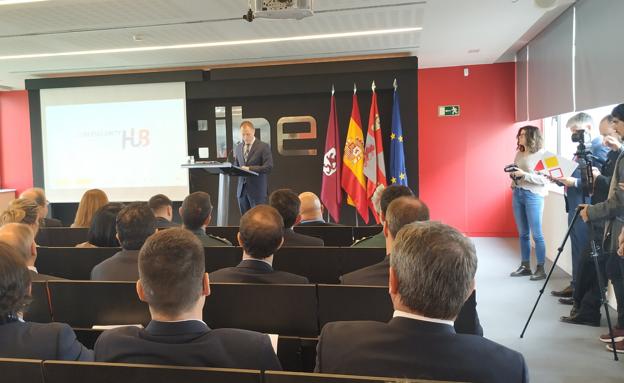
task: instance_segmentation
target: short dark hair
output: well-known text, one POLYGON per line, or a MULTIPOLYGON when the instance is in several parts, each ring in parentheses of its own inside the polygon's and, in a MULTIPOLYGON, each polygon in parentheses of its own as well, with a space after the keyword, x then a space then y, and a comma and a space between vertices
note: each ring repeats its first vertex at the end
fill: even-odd
POLYGON ((278 211, 273 207, 266 205, 258 205, 245 213, 241 218, 239 226, 239 230, 241 245, 246 254, 254 258, 261 259, 265 258, 275 253, 279 248, 282 242, 284 225, 283 220, 278 211))
POLYGON ((195 230, 201 227, 209 216, 211 215, 213 207, 211 203, 211 199, 209 194, 205 192, 200 191, 189 194, 184 200, 181 207, 181 217, 185 228, 191 230, 195 230))
POLYGON ((111 202, 103 206, 96 211, 88 231, 88 242, 99 247, 119 247, 120 244, 116 237, 116 220, 117 216, 124 207, 123 203, 111 202))
POLYGON ((164 207, 169 206, 173 206, 172 202, 166 195, 162 194, 157 194, 153 196, 148 200, 148 206, 154 211, 156 211, 164 207))
POLYGON ((301 203, 297 195, 290 189, 277 189, 269 197, 269 204, 279 212, 283 219, 283 224, 285 228, 290 228, 295 224, 300 208, 301 203))
POLYGON ((383 192, 380 199, 380 206, 382 215, 385 217, 387 209, 390 203, 395 199, 404 196, 413 196, 414 194, 410 188, 406 186, 402 185, 389 185, 383 192))
POLYGON ((139 274, 139 279, 142 285, 146 300, 150 307, 160 313, 173 316, 184 312, 193 307, 203 290, 203 278, 205 271, 205 260, 203 246, 194 234, 187 230, 180 228, 171 228, 156 233, 147 239, 139 254, 138 262, 139 274))
POLYGON ((20 312, 23 312, 31 300, 29 289, 31 282, 31 276, 25 262, 18 252, 7 243, 0 242, 0 322, 9 316, 13 316, 20 312))
POLYGON ((122 248, 128 250, 139 250, 147 238, 154 234, 156 220, 154 214, 145 202, 133 202, 121 209, 117 216, 116 223, 116 230, 122 248))
POLYGON ((616 118, 621 121, 624 121, 624 104, 619 104, 612 110, 611 115, 614 118, 616 118))
POLYGON ((388 229, 393 238, 395 238, 399 230, 406 225, 416 221, 426 221, 430 219, 429 209, 426 204, 417 198, 404 196, 393 200, 388 207, 385 217, 388 229))

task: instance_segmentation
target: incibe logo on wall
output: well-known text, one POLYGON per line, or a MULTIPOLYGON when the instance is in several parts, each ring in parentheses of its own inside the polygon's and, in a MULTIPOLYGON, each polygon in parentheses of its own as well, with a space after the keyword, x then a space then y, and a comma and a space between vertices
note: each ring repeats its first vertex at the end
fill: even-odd
POLYGON ((142 147, 146 147, 150 145, 150 133, 149 129, 136 129, 133 128, 122 131, 122 149, 126 149, 128 147, 136 147, 134 148, 142 147))

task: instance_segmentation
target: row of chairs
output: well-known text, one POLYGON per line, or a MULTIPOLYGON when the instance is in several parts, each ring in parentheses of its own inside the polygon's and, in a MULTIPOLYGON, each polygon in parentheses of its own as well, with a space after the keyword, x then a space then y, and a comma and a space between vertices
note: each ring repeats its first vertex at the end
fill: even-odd
MULTIPOLYGON (((363 226, 359 227, 341 226, 295 226, 294 230, 299 233, 321 238, 324 240, 326 246, 349 246, 357 239, 377 234, 381 231, 381 226, 363 226)), ((39 245, 44 246, 64 247, 71 246, 87 241, 87 237, 88 229, 84 228, 40 228, 36 240, 39 245)), ((238 226, 210 226, 206 228, 206 232, 229 240, 232 244, 238 244, 237 240, 238 226)))
POLYGON ((181 367, 154 365, 111 363, 51 361, 0 358, 0 374, 6 382, 51 383, 62 383, 73 382, 78 380, 91 383, 141 383, 145 382, 156 383, 207 383, 338 383, 377 383, 381 382, 398 383, 420 383, 433 382, 429 380, 415 380, 357 376, 278 371, 267 371, 198 367, 181 367))
MULTIPOLYGON (((311 283, 339 284, 339 277, 347 273, 382 261, 385 256, 385 249, 381 248, 315 247, 304 247, 298 248, 293 247, 279 249, 274 256, 273 266, 277 270, 289 272, 307 277, 311 283)), ((39 247, 36 265, 39 272, 62 278, 76 280, 88 280, 93 267, 118 252, 120 248, 109 248, 39 247)), ((210 272, 227 267, 235 266, 242 260, 242 248, 238 247, 205 247, 206 270, 210 272)))

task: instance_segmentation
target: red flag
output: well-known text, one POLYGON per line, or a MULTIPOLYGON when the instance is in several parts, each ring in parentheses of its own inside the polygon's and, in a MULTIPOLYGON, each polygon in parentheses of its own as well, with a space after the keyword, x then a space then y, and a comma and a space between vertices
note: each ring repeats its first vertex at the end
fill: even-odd
POLYGON ((368 209, 368 205, 366 197, 366 181, 363 173, 364 159, 364 143, 359 108, 355 91, 354 90, 352 109, 347 136, 344 149, 341 182, 342 187, 346 192, 348 196, 347 203, 355 207, 361 217, 362 217, 367 224, 369 220, 368 209))
POLYGON ((369 207, 372 211, 377 223, 381 222, 379 218, 372 201, 372 197, 376 189, 380 185, 387 186, 385 165, 380 124, 379 114, 377 106, 377 100, 374 81, 373 83, 373 90, 365 148, 364 149, 365 156, 364 163, 364 174, 367 178, 367 188, 366 193, 369 207))
POLYGON ((325 148, 323 160, 323 170, 321 194, 321 200, 324 205, 335 222, 339 222, 340 214, 340 208, 342 197, 342 192, 340 184, 341 176, 341 164, 338 122, 335 107, 335 101, 334 92, 332 88, 331 102, 329 118, 325 144, 325 148))

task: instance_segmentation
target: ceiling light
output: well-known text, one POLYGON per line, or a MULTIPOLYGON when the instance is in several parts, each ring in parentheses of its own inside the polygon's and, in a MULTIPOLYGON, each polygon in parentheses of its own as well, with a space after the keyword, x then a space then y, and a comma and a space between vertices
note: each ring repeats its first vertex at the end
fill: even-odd
POLYGON ((47 0, 0 0, 0 6, 5 5, 21 4, 25 3, 38 2, 49 1, 47 0))
POLYGON ((48 53, 40 53, 16 55, 10 55, 0 56, 0 60, 43 58, 66 56, 91 55, 103 54, 141 52, 180 49, 206 48, 226 46, 235 46, 287 42, 339 38, 360 37, 421 31, 423 27, 412 27, 410 28, 404 28, 373 30, 353 32, 308 35, 284 37, 226 41, 169 45, 142 47, 107 49, 75 51, 48 53))

